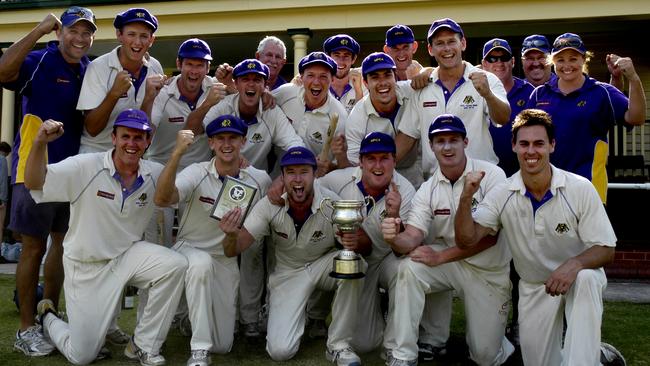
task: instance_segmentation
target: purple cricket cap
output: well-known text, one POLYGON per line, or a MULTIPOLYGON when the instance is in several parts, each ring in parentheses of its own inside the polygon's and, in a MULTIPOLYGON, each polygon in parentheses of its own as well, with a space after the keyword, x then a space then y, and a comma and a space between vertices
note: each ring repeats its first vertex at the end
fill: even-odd
POLYGON ((220 133, 229 132, 237 134, 243 136, 247 136, 248 127, 244 121, 237 117, 232 115, 223 115, 218 117, 214 120, 210 122, 205 129, 207 137, 211 137, 215 135, 220 133))
POLYGON ((233 77, 237 78, 244 75, 253 73, 258 74, 264 77, 264 79, 269 79, 269 68, 263 63, 256 59, 247 59, 242 61, 235 66, 233 70, 233 77))
POLYGON ((292 165, 310 165, 315 168, 317 166, 315 157, 313 153, 308 149, 300 146, 296 146, 289 149, 282 157, 280 163, 280 167, 284 167, 292 165))
POLYGON ((436 134, 444 132, 454 132, 462 134, 465 137, 467 133, 464 123, 459 117, 451 114, 442 114, 435 118, 430 127, 428 132, 429 140, 436 134))
POLYGON ((359 153, 361 155, 372 153, 381 152, 396 153, 396 146, 394 140, 390 135, 380 132, 372 132, 367 135, 363 139, 360 144, 360 148, 359 153))
POLYGON ((204 41, 200 39, 196 38, 192 38, 183 42, 179 48, 178 55, 178 59, 195 59, 206 60, 210 61, 213 59, 211 55, 211 50, 208 44, 204 41))
POLYGON ((564 33, 556 38, 553 44, 552 50, 551 54, 554 55, 560 52, 568 49, 572 49, 578 52, 583 55, 585 55, 587 51, 581 38, 577 34, 571 33, 564 33))
POLYGON ((114 123, 114 127, 121 126, 126 127, 148 132, 152 130, 149 119, 146 113, 140 110, 136 109, 127 109, 119 113, 114 123))
POLYGON ((374 71, 382 69, 397 69, 393 59, 385 53, 381 52, 372 53, 365 58, 362 63, 362 74, 364 77, 368 74, 374 71))
POLYGON ((93 30, 93 31, 97 31, 96 21, 96 17, 90 9, 83 7, 76 6, 72 6, 63 12, 60 18, 62 25, 66 27, 70 27, 80 21, 85 21, 89 23, 93 30))
POLYGON ((483 59, 491 52, 496 49, 502 49, 512 55, 512 50, 509 44, 506 40, 498 38, 494 38, 485 43, 483 49, 483 59))
POLYGON ((461 35, 461 37, 464 37, 464 34, 460 25, 453 20, 449 18, 439 19, 434 21, 430 27, 427 35, 427 39, 428 43, 431 43, 431 39, 437 31, 446 28, 452 31, 461 35))
POLYGON ((121 29, 124 25, 135 22, 140 22, 144 23, 151 28, 154 33, 158 27, 158 21, 156 17, 150 13, 147 9, 141 8, 131 8, 121 13, 117 14, 113 24, 116 29, 121 29))
POLYGON ((532 50, 536 50, 548 55, 551 50, 551 46, 549 42, 545 36, 536 34, 534 34, 525 38, 522 44, 522 56, 524 56, 527 52, 532 50))
POLYGON ((337 71, 337 65, 335 61, 329 56, 323 52, 312 52, 301 59, 299 63, 299 73, 302 74, 307 67, 311 65, 320 63, 330 69, 332 75, 335 75, 337 71))
POLYGON ((407 25, 397 24, 389 29, 386 33, 386 37, 385 44, 390 47, 396 46, 400 44, 409 43, 413 43, 415 40, 414 33, 407 25))
POLYGON ((354 55, 359 54, 360 50, 360 46, 357 41, 350 36, 346 34, 340 34, 329 37, 325 40, 323 44, 323 49, 325 53, 330 54, 336 50, 345 49, 349 51, 354 55))

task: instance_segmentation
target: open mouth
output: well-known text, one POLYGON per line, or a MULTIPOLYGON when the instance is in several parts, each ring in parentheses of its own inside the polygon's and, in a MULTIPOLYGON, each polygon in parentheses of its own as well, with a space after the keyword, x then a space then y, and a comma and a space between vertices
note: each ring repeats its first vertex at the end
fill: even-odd
POLYGON ((244 94, 247 96, 252 97, 254 97, 256 94, 255 90, 246 90, 244 94))
POLYGON ((310 94, 311 92, 312 96, 317 97, 322 93, 322 89, 320 88, 310 88, 310 94))

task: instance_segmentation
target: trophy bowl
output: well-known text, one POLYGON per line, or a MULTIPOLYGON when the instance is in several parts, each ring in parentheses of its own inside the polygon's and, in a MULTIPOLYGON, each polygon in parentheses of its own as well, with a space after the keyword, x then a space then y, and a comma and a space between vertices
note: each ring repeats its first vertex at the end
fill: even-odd
MULTIPOLYGON (((361 210, 366 207, 367 201, 372 199, 372 197, 367 197, 366 201, 348 200, 343 200, 333 201, 329 198, 324 198, 320 203, 320 212, 329 222, 335 224, 338 230, 344 233, 349 233, 356 232, 359 228, 364 218, 361 210), (330 207, 332 212, 329 218, 324 212, 324 207, 330 207)), ((361 268, 361 259, 359 255, 353 251, 344 248, 333 260, 333 271, 329 273, 331 277, 342 279, 354 279, 361 278, 365 276, 361 268)))

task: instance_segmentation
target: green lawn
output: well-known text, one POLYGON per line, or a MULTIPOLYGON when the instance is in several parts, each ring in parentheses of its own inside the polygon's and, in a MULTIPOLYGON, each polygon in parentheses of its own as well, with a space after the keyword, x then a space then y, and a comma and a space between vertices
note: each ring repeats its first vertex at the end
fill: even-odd
MULTIPOLYGON (((618 303, 606 303, 603 331, 603 340, 613 344, 622 351, 630 365, 650 365, 650 316, 650 305, 618 303)), ((54 366, 67 364, 65 358, 59 354, 41 358, 27 358, 21 353, 13 351, 13 344, 18 322, 18 312, 12 301, 14 282, 13 276, 0 275, 0 365, 31 365, 54 366)), ((227 355, 213 355, 213 365, 243 365, 250 366, 279 364, 267 357, 263 341, 250 343, 240 338, 236 342, 232 352, 227 355)), ((467 354, 463 332, 464 324, 462 304, 458 299, 454 301, 454 318, 452 324, 452 334, 448 345, 449 355, 438 362, 420 363, 424 365, 472 365, 466 360, 467 354)), ((310 366, 323 365, 332 365, 324 359, 325 344, 324 340, 313 340, 305 339, 297 356, 285 364, 310 366)), ((183 337, 175 330, 170 332, 163 354, 167 359, 169 365, 184 365, 189 354, 189 338, 183 337)), ((136 364, 122 355, 122 349, 112 346, 113 359, 101 361, 96 364, 106 366, 113 365, 132 365, 136 364)), ((132 331, 135 317, 135 310, 126 310, 121 314, 120 323, 122 329, 132 331)), ((376 352, 361 356, 365 365, 384 365, 376 352)), ((521 365, 520 355, 516 354, 508 361, 507 365, 521 365)))

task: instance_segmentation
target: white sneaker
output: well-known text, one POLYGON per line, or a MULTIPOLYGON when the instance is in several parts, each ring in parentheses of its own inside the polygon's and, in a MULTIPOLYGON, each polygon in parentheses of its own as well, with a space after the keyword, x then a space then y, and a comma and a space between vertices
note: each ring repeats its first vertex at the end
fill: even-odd
POLYGON ((208 350, 202 350, 192 350, 191 355, 187 362, 187 366, 207 366, 211 364, 211 358, 208 350))
POLYGON ((605 342, 601 342, 600 355, 600 361, 603 365, 608 366, 626 366, 626 362, 622 354, 613 346, 605 342))
POLYGON ((151 354, 146 352, 136 345, 132 337, 128 343, 124 351, 124 355, 130 359, 134 360, 138 360, 142 366, 159 366, 164 365, 166 361, 162 355, 158 354, 151 354))
POLYGON ((42 331, 42 327, 39 325, 34 325, 23 331, 18 330, 16 334, 16 340, 14 344, 14 349, 18 350, 31 357, 39 357, 48 355, 54 351, 55 347, 47 340, 42 331))
POLYGON ((361 366, 361 361, 357 354, 350 348, 350 347, 338 350, 334 350, 326 349, 326 359, 331 362, 336 363, 337 366, 361 366))

